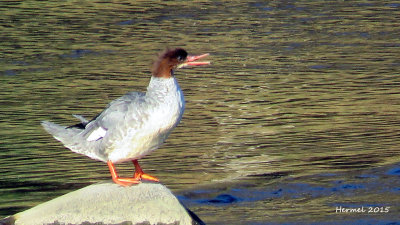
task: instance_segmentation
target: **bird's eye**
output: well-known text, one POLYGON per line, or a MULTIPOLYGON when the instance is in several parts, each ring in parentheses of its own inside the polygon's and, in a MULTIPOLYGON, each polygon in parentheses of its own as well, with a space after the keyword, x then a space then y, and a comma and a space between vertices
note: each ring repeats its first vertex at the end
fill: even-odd
POLYGON ((179 56, 177 57, 178 61, 183 61, 184 60, 183 56, 179 56))

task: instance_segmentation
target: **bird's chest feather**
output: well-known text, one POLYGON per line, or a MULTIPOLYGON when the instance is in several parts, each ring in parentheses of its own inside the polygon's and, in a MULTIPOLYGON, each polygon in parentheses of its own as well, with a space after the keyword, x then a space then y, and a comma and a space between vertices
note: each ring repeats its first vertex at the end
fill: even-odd
POLYGON ((184 109, 184 98, 179 88, 178 90, 168 95, 163 98, 157 99, 147 105, 152 105, 152 107, 149 107, 147 111, 147 115, 142 125, 142 130, 148 130, 152 134, 157 135, 162 134, 171 130, 178 124, 182 116, 184 109))
POLYGON ((146 124, 143 128, 143 130, 148 130, 150 133, 155 135, 155 136, 164 134, 164 133, 168 132, 174 128, 179 122, 182 116, 183 112, 183 108, 178 105, 177 103, 173 104, 169 104, 164 104, 158 107, 158 108, 149 114, 148 120, 146 124))
POLYGON ((146 104, 148 108, 140 114, 140 117, 126 122, 138 123, 137 126, 129 126, 121 142, 116 145, 112 155, 116 154, 118 151, 118 158, 139 158, 158 148, 165 140, 171 132, 179 123, 183 114, 185 104, 183 96, 180 91, 175 93, 177 94, 169 96, 161 101, 159 100, 149 104, 146 104))

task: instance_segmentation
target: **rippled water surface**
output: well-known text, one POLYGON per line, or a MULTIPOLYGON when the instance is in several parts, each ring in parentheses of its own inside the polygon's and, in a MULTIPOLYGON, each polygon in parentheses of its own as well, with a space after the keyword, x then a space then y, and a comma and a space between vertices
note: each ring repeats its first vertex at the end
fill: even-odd
MULTIPOLYGON (((95 116, 112 100, 130 91, 145 91, 149 78, 149 68, 157 52, 167 47, 183 47, 193 54, 210 53, 211 66, 178 70, 176 75, 185 94, 187 107, 181 123, 171 135, 164 146, 140 161, 144 170, 157 177, 208 224, 279 224, 287 222, 320 223, 383 224, 397 221, 400 213, 400 144, 400 3, 393 1, 197 1, 193 2, 179 1, 122 1, 118 3, 65 1, 55 2, 40 1, 0 2, 0 77, 1 81, 0 98, 0 217, 13 214, 73 190, 110 178, 107 165, 68 151, 40 127, 40 121, 47 120, 67 125, 77 122, 70 114, 79 114, 89 117, 95 116), (339 213, 334 210, 340 206, 349 208, 368 207, 390 207, 388 212, 364 213, 339 213)), ((117 166, 121 173, 128 175, 134 171, 129 162, 117 166)))

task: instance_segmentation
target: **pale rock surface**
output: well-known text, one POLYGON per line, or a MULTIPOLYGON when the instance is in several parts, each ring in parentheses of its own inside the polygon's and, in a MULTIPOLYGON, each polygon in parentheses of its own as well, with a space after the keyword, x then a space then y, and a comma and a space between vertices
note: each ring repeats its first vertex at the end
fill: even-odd
POLYGON ((1 225, 15 224, 20 225, 57 224, 152 224, 178 224, 183 225, 200 224, 204 224, 195 214, 185 208, 171 192, 170 190, 163 185, 156 183, 142 183, 128 187, 123 187, 112 182, 105 182, 92 185, 69 193, 47 202, 41 204, 28 210, 16 214, 0 221, 1 225))

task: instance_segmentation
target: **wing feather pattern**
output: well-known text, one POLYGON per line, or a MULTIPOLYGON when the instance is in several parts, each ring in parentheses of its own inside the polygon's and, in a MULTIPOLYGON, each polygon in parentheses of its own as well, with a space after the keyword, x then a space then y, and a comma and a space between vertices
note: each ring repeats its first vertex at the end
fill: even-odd
POLYGON ((65 146, 75 152, 86 155, 92 158, 102 161, 106 161, 108 151, 104 148, 112 146, 115 140, 119 140, 125 135, 127 126, 131 127, 140 126, 140 124, 134 124, 137 116, 143 105, 145 93, 135 92, 131 92, 113 101, 98 115, 90 121, 80 116, 74 116, 79 119, 82 123, 68 127, 60 126, 51 122, 43 121, 42 124, 44 128, 58 140, 62 142, 65 146))

